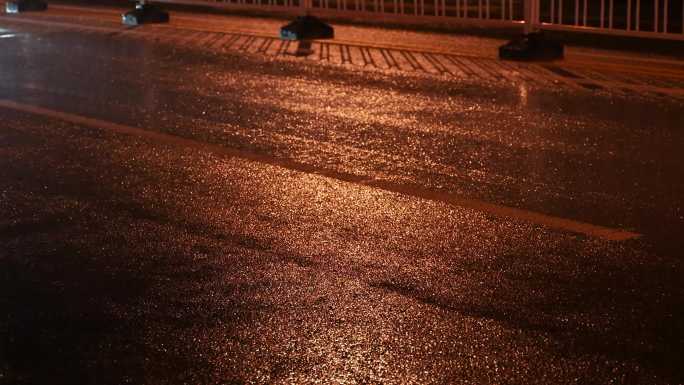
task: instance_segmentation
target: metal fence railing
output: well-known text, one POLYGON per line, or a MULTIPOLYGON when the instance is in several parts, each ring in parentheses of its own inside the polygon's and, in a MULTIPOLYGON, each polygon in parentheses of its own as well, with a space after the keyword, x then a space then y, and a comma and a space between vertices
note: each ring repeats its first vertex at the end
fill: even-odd
POLYGON ((408 23, 473 24, 485 26, 499 25, 497 26, 520 28, 525 22, 523 12, 524 0, 220 0, 216 1, 208 0, 158 0, 169 3, 198 4, 222 8, 253 9, 268 11, 290 13, 306 13, 318 16, 327 16, 374 20, 378 21, 408 23))
POLYGON ((644 37, 651 37, 684 40, 684 0, 539 0, 539 19, 533 21, 542 29, 587 31, 607 34, 644 37))
POLYGON ((400 15, 409 17, 428 16, 442 18, 471 19, 507 22, 523 22, 522 15, 522 0, 388 0, 311 0, 312 9, 318 9, 359 12, 400 15))
POLYGON ((603 34, 684 40, 684 0, 159 0, 164 2, 200 4, 225 8, 237 8, 294 13, 305 13, 326 17, 347 17, 388 22, 458 24, 471 24, 482 26, 525 27, 525 31, 542 30, 557 30, 598 33, 603 34))

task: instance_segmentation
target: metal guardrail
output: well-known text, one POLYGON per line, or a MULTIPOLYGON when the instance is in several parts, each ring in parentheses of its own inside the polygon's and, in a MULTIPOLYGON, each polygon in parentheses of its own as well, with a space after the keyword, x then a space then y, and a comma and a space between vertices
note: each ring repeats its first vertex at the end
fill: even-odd
POLYGON ((526 32, 541 30, 553 30, 596 33, 610 35, 684 40, 684 0, 159 0, 168 3, 196 4, 223 8, 246 9, 293 14, 309 14, 322 17, 339 17, 395 23, 473 25, 483 27, 503 27, 524 28, 526 32))
POLYGON ((525 22, 523 15, 523 0, 221 0, 217 1, 205 0, 159 0, 159 2, 202 5, 221 8, 255 10, 293 14, 308 14, 324 17, 340 17, 385 22, 415 24, 428 24, 432 23, 447 24, 468 24, 485 26, 495 26, 521 28, 525 22))
POLYGON ((580 31, 614 35, 680 40, 684 40, 684 0, 530 0, 538 2, 537 8, 539 12, 534 22, 540 29, 555 30, 580 31))

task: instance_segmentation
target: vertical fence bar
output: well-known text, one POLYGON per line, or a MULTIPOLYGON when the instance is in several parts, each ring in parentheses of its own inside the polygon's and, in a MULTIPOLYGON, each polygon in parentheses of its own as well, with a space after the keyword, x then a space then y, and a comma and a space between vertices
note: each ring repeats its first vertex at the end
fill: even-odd
POLYGON ((509 20, 513 20, 513 0, 509 0, 509 20))
POLYGON ((659 4, 658 0, 654 0, 654 32, 656 32, 656 34, 659 30, 659 4))
POLYGON ((627 0, 627 19, 626 21, 627 31, 630 31, 631 29, 631 23, 632 19, 631 15, 632 11, 631 6, 632 8, 632 0, 627 0))
POLYGON ((636 21, 635 19, 636 25, 636 31, 640 31, 640 0, 636 0, 636 21))
MULTIPOLYGON (((669 4, 668 5, 668 0, 664 0, 663 19, 663 33, 667 33, 668 31, 668 18, 669 12, 668 8, 669 4)), ((684 19, 683 22, 684 24, 684 19)))
POLYGON ((612 29, 613 27, 613 14, 614 4, 614 0, 610 0, 609 3, 609 29, 612 29))
POLYGON ((549 0, 551 1, 550 10, 550 23, 552 23, 552 25, 555 21, 555 0, 549 0))
POLYGON ((442 12, 442 16, 446 16, 446 0, 441 0, 441 6, 442 12))
POLYGON ((505 19, 506 9, 506 2, 507 1, 503 0, 501 2, 501 15, 500 19, 503 20, 505 19))
POLYGON ((537 9, 539 5, 539 1, 533 0, 529 0, 530 6, 529 4, 530 9, 527 17, 529 18, 526 24, 528 24, 528 33, 534 33, 536 28, 537 24, 536 22, 535 24, 535 16, 537 9))
POLYGON ((485 5, 485 15, 486 19, 490 19, 490 1, 488 0, 486 0, 485 5))
POLYGON ((481 19, 482 19, 482 0, 478 0, 478 18, 481 19))
POLYGON ((605 6, 605 0, 601 0, 600 9, 600 18, 599 16, 600 22, 600 27, 603 28, 604 28, 604 24, 605 6))
POLYGON ((584 0, 583 7, 583 26, 587 26, 588 5, 588 0, 584 0))
POLYGON ((563 0, 559 0, 558 13, 558 22, 559 24, 563 24, 563 0))
POLYGON ((579 25, 579 0, 575 0, 575 6, 574 25, 577 26, 579 25))

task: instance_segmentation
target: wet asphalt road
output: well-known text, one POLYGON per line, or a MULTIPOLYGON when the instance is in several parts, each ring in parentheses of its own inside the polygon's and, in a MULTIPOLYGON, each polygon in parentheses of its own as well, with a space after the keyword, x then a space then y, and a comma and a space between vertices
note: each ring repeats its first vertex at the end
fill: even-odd
POLYGON ((1 19, 0 70, 0 384, 409 383, 485 383, 676 384, 684 382, 684 289, 681 245, 684 226, 683 119, 681 98, 542 86, 532 81, 476 81, 393 71, 367 71, 292 58, 210 50, 101 34, 49 30, 39 24, 14 24, 1 19), (637 238, 615 242, 581 231, 591 225, 639 234, 637 238), (549 226, 538 215, 556 219, 549 226))

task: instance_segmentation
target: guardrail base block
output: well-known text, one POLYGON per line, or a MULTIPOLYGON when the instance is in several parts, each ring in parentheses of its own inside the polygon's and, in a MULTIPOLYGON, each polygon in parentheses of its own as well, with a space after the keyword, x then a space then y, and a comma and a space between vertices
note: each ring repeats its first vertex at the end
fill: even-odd
POLYGON ((47 9, 47 3, 41 0, 15 0, 11 1, 6 1, 6 13, 17 13, 31 11, 43 11, 47 9))
POLYGON ((534 32, 513 40, 499 47, 499 58, 507 60, 551 60, 562 59, 564 54, 564 47, 562 43, 550 40, 544 36, 542 32, 534 32))
POLYGON ((158 7, 153 5, 141 2, 137 4, 134 10, 122 14, 122 22, 126 25, 138 25, 148 23, 165 23, 169 21, 169 14, 158 7))
POLYGON ((298 17, 292 22, 282 27, 280 31, 280 37, 284 40, 300 40, 323 39, 330 39, 334 37, 334 28, 314 16, 307 15, 298 17))

